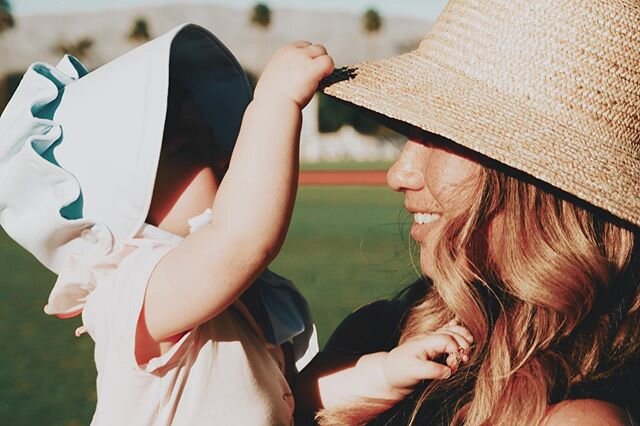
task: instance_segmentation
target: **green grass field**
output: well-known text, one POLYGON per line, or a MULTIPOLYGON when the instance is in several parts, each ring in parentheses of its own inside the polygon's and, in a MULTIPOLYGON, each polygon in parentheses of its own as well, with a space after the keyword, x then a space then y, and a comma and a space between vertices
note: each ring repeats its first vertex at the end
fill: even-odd
MULTIPOLYGON (((292 279, 310 302, 323 344, 339 321, 355 308, 371 300, 392 295, 416 277, 410 258, 407 240, 407 215, 402 212, 402 197, 383 187, 302 187, 299 193, 291 229, 282 252, 272 266, 273 270, 292 279)), ((0 268, 4 273, 0 294, 0 335, 3 343, 0 360, 0 425, 83 425, 89 423, 95 404, 95 370, 93 362, 93 343, 87 335, 75 339, 73 332, 80 323, 80 319, 62 320, 46 316, 42 310, 56 278, 2 233, 0 237, 0 268)))
POLYGON ((300 164, 300 169, 303 171, 321 171, 352 170, 388 170, 393 162, 391 161, 340 161, 336 162, 318 162, 312 163, 304 162, 300 164))

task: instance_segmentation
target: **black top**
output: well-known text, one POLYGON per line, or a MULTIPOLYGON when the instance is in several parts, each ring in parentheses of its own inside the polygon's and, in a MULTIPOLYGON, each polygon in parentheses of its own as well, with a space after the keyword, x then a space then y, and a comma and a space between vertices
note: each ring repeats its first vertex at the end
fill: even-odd
MULTIPOLYGON (((354 355, 358 356, 379 351, 389 351, 397 346, 406 314, 410 308, 425 292, 417 289, 427 287, 414 285, 399 299, 377 301, 358 309, 344 320, 333 333, 323 351, 339 355, 354 355)), ((567 399, 595 399, 610 402, 629 411, 635 419, 640 419, 640 365, 632 366, 633 371, 625 371, 615 376, 599 382, 590 382, 571 387, 567 395, 552 399, 552 404, 567 399)), ((449 425, 452 407, 443 401, 458 401, 476 384, 473 375, 469 375, 470 379, 453 394, 444 395, 436 400, 428 401, 421 407, 416 424, 441 425, 449 425)), ((407 425, 415 406, 415 402, 423 387, 418 387, 412 395, 375 419, 369 425, 407 425)))

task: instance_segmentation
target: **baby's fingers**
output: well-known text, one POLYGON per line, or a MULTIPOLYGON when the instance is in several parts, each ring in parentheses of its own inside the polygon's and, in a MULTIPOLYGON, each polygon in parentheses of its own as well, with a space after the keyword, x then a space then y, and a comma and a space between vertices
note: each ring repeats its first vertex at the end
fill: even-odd
POLYGON ((315 58, 319 57, 323 55, 327 55, 327 51, 325 47, 323 45, 317 44, 309 44, 306 48, 307 53, 311 58, 315 58))
POLYGON ((469 357, 463 347, 459 347, 457 351, 449 353, 448 354, 445 360, 446 365, 448 366, 455 372, 459 367, 462 362, 468 362, 469 357))
POLYGON ((468 361, 468 355, 471 350, 471 342, 467 340, 464 336, 454 331, 442 330, 437 333, 440 334, 445 334, 451 336, 456 342, 458 346, 455 352, 462 361, 468 361))
POLYGON ((443 333, 449 335, 455 339, 459 346, 456 357, 458 362, 461 361, 468 362, 468 355, 471 349, 471 346, 473 342, 473 336, 466 327, 460 325, 456 322, 452 321, 445 326, 437 330, 437 333, 443 333))
POLYGON ((450 377, 453 370, 445 365, 432 361, 415 358, 407 361, 408 363, 407 367, 409 367, 413 374, 413 378, 416 383, 423 380, 446 379, 450 377))
POLYGON ((427 361, 431 361, 438 358, 446 354, 445 362, 451 371, 455 372, 458 368, 461 362, 466 362, 469 360, 467 353, 470 347, 468 342, 461 336, 455 334, 457 333, 440 331, 441 332, 426 336, 420 339, 427 361))
POLYGON ((405 344, 410 346, 414 356, 421 358, 431 360, 435 359, 444 354, 455 352, 457 352, 460 346, 457 340, 450 333, 438 332, 413 339, 405 344))
POLYGON ((318 79, 319 80, 329 75, 334 69, 334 62, 331 56, 324 54, 313 59, 312 66, 315 72, 318 79))
MULTIPOLYGON (((291 46, 293 46, 297 48, 306 48, 312 45, 312 43, 307 41, 302 40, 298 40, 291 43, 291 46)), ((287 47, 286 45, 285 48, 287 47)))
POLYGON ((451 331, 456 333, 461 336, 467 341, 470 343, 474 342, 473 341, 473 336, 469 330, 465 327, 461 325, 457 324, 447 324, 446 326, 439 329, 438 331, 451 331))

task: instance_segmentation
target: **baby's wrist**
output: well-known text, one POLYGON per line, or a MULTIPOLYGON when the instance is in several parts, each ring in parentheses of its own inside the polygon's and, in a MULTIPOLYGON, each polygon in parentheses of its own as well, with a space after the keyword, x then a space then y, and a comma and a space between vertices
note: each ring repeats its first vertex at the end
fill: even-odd
POLYGON ((274 91, 270 92, 260 92, 256 91, 254 95, 253 102, 259 105, 263 105, 270 108, 276 107, 282 105, 292 106, 301 111, 300 105, 295 100, 283 93, 279 93, 274 91))
POLYGON ((283 96, 282 97, 258 96, 259 97, 254 97, 251 103, 251 109, 260 110, 259 114, 263 116, 277 114, 280 118, 284 114, 301 115, 301 110, 295 101, 283 96))
POLYGON ((376 353, 368 354, 361 357, 356 366, 359 371, 359 375, 367 385, 365 388, 369 393, 366 397, 392 401, 400 401, 412 391, 409 389, 403 389, 395 388, 391 383, 385 371, 384 365, 388 356, 388 352, 378 352, 376 353))
POLYGON ((290 102, 296 105, 300 110, 302 108, 297 99, 295 93, 291 93, 291 88, 281 84, 275 84, 272 82, 265 82, 259 81, 254 91, 254 100, 259 100, 267 102, 271 104, 284 103, 290 102))

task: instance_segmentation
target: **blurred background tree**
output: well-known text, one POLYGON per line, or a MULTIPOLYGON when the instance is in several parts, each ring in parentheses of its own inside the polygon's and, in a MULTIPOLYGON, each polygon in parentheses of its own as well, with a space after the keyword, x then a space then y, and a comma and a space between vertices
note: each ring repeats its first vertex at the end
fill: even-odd
MULTIPOLYGON (((343 125, 350 125, 357 131, 362 134, 369 135, 380 135, 385 132, 384 128, 365 113, 333 98, 320 93, 318 101, 318 129, 320 133, 329 133, 339 131, 343 125)), ((362 29, 367 35, 367 57, 374 58, 376 53, 375 36, 381 31, 383 24, 382 18, 376 9, 368 9, 363 14, 361 18, 362 29)))
POLYGON ((94 43, 93 39, 89 37, 84 37, 74 41, 59 41, 53 48, 56 53, 63 55, 68 54, 73 56, 82 61, 86 60, 88 58, 94 43))
POLYGON ((143 17, 138 17, 134 22, 128 37, 132 41, 140 43, 143 43, 150 40, 151 36, 147 19, 143 17))
POLYGON ((257 3, 253 8, 251 14, 251 24, 266 31, 269 27, 271 23, 271 11, 268 5, 261 3, 257 3))
POLYGON ((374 34, 379 32, 382 28, 383 23, 380 15, 377 10, 373 9, 369 9, 362 15, 362 20, 363 28, 367 34, 374 34))
POLYGON ((251 9, 250 20, 251 25, 259 30, 258 40, 256 44, 258 47, 258 52, 256 58, 257 62, 253 70, 254 72, 259 73, 265 64, 268 53, 268 31, 272 22, 272 12, 269 6, 264 3, 258 3, 251 9))
POLYGON ((357 109, 322 93, 318 93, 318 131, 321 133, 330 133, 339 131, 343 125, 348 125, 352 127, 361 134, 382 136, 387 134, 387 129, 382 126, 368 115, 357 109))
MULTIPOLYGON (((16 83, 11 83, 8 74, 7 76, 8 69, 6 69, 6 63, 4 64, 0 63, 0 112, 3 110, 11 95, 15 89, 11 90, 9 86, 16 83)), ((15 20, 12 13, 10 4, 8 0, 0 0, 0 38, 2 34, 15 26, 15 20)), ((7 53, 8 47, 5 47, 4 43, 0 43, 0 56, 4 58, 8 56, 7 53)))
POLYGON ((361 17, 362 28, 367 36, 366 42, 367 58, 373 59, 377 57, 378 43, 378 35, 382 29, 383 25, 382 18, 376 9, 368 9, 361 17))
POLYGON ((11 6, 8 0, 0 0, 0 34, 7 30, 13 28, 15 25, 15 21, 13 15, 11 11, 11 6))
POLYGON ((353 108, 339 101, 322 93, 318 93, 318 131, 321 133, 331 133, 339 131, 342 126, 349 123, 353 108))

